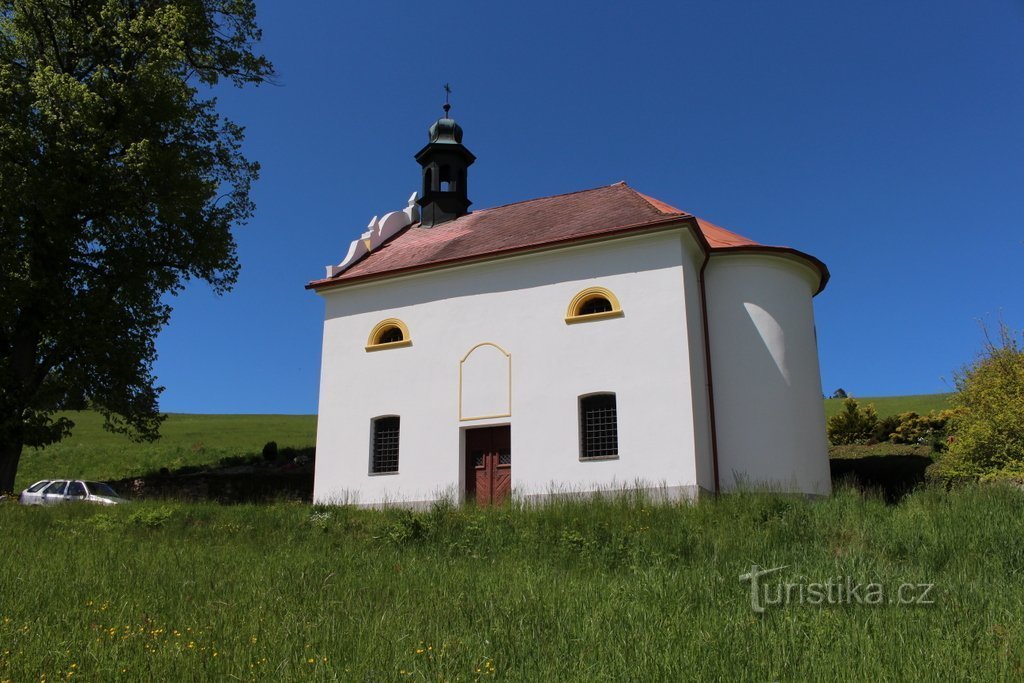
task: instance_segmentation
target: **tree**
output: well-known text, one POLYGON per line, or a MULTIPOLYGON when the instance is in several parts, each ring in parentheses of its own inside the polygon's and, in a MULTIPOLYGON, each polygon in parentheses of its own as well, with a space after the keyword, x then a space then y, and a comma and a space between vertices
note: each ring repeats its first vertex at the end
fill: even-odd
POLYGON ((848 398, 847 392, 843 388, 839 388, 834 391, 830 398, 835 399, 844 399, 848 398))
POLYGON ((986 329, 983 352, 978 359, 955 375, 956 391, 951 400, 954 410, 951 423, 954 436, 941 469, 970 476, 980 476, 1008 471, 1024 472, 1024 348, 1014 334, 1005 324, 1000 324, 998 339, 993 340, 986 329))
POLYGON ((210 89, 224 78, 238 86, 262 83, 273 76, 272 64, 253 49, 260 37, 253 0, 0 0, 0 493, 12 490, 22 447, 50 445, 69 434, 73 423, 55 411, 89 406, 104 413, 106 428, 142 440, 156 439, 161 421, 152 371, 156 336, 171 312, 164 295, 178 293, 189 279, 206 280, 218 294, 231 289, 239 269, 231 227, 245 222, 254 210, 248 194, 259 167, 240 153, 244 130, 217 113, 210 89))
POLYGON ((846 398, 843 402, 843 409, 827 420, 827 436, 830 443, 834 445, 861 444, 871 440, 878 423, 877 412, 871 403, 862 409, 854 398, 846 398))

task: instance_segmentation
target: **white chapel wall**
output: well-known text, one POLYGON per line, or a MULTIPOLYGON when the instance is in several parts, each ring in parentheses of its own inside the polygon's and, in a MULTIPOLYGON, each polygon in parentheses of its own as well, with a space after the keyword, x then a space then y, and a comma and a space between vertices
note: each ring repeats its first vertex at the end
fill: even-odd
POLYGON ((807 266, 781 256, 744 253, 713 256, 706 272, 720 479, 722 491, 748 486, 827 495, 831 486, 824 425, 824 415, 812 300, 820 276, 807 266))
MULTIPOLYGON (((644 484, 688 488, 697 486, 695 452, 708 437, 695 429, 692 413, 695 396, 690 372, 693 310, 682 285, 693 286, 692 253, 685 251, 679 230, 454 268, 324 292, 326 307, 314 500, 371 504, 430 501, 444 495, 461 496, 463 429, 492 424, 511 424, 513 495, 541 495, 560 490, 588 490, 644 484), (480 343, 492 343, 507 352, 511 375, 511 415, 466 421, 460 418, 460 361, 480 343), (615 391, 619 410, 619 457, 613 460, 580 462, 577 396, 598 391, 615 391), (398 474, 369 475, 371 417, 401 415, 400 465, 398 474), (622 317, 570 325, 565 322, 566 307, 574 295, 588 286, 605 286, 617 296, 625 313, 622 317), (409 327, 412 345, 369 353, 363 349, 372 326, 386 318, 399 318, 409 327)), ((477 387, 474 401, 500 402, 500 392, 477 387)), ((494 373, 494 356, 470 372, 494 373)))

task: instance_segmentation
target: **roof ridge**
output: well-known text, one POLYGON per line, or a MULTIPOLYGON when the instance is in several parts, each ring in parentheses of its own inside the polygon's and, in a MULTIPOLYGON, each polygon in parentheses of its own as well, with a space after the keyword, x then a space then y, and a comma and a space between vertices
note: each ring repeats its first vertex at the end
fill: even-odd
POLYGON ((606 185, 568 192, 517 201, 485 208, 471 213, 480 214, 490 211, 511 206, 526 204, 527 203, 563 197, 610 188, 618 186, 623 186, 635 192, 625 181, 619 181, 610 185, 606 185))

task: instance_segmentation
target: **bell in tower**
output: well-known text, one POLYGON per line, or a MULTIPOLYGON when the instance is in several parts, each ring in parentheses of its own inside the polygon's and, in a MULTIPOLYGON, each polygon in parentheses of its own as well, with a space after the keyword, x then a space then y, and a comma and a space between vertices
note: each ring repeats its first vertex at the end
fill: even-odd
POLYGON ((475 160, 475 156, 462 144, 463 130, 453 119, 448 117, 450 106, 447 101, 444 105, 444 117, 438 120, 429 128, 429 143, 414 156, 422 168, 422 196, 417 202, 421 208, 421 227, 431 227, 454 219, 467 214, 471 204, 467 194, 467 169, 475 160))

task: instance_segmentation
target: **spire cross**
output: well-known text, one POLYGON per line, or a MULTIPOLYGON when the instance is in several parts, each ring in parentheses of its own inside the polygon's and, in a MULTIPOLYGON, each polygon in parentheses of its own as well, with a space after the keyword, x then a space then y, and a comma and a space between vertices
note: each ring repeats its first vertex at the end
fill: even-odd
POLYGON ((450 93, 451 95, 451 88, 449 83, 445 83, 443 87, 445 94, 445 103, 443 106, 446 118, 450 109, 449 98, 450 93))

